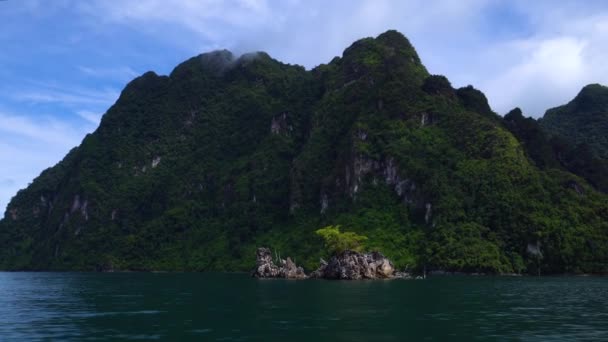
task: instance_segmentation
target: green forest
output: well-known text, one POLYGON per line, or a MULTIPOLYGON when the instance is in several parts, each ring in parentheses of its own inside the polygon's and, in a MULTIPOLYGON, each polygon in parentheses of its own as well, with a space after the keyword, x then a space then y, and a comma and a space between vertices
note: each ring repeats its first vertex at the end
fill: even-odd
POLYGON ((398 268, 416 272, 422 269, 500 274, 608 273, 608 147, 608 87, 589 85, 569 104, 549 111, 542 120, 528 118, 517 108, 503 117, 493 111, 483 93, 471 86, 455 89, 446 77, 429 73, 411 44, 400 32, 388 31, 375 38, 359 39, 336 58, 311 70, 282 63, 261 52, 237 56, 226 50, 201 54, 177 66, 167 77, 148 72, 130 82, 103 117, 100 126, 56 165, 48 169, 13 197, 0 224, 0 270, 26 270, 249 271, 255 264, 255 249, 261 245, 298 260, 309 272, 328 251, 361 246, 384 253, 398 268), (352 233, 347 245, 326 245, 333 234, 352 233), (329 229, 340 225, 342 232, 329 229))

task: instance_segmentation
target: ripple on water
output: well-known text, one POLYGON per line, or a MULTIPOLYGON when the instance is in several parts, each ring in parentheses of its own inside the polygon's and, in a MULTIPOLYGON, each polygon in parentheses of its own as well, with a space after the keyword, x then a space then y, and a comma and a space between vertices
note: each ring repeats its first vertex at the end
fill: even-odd
POLYGON ((551 278, 460 278, 456 277, 430 278, 425 281, 371 282, 327 282, 319 281, 285 282, 279 281, 262 283, 246 276, 214 274, 126 274, 122 275, 51 273, 0 273, 0 341, 46 340, 87 341, 114 339, 119 340, 186 340, 191 339, 237 341, 245 340, 284 341, 314 340, 318 342, 336 340, 362 341, 377 340, 395 341, 432 339, 437 340, 513 340, 538 341, 608 340, 608 278, 555 277, 551 278))

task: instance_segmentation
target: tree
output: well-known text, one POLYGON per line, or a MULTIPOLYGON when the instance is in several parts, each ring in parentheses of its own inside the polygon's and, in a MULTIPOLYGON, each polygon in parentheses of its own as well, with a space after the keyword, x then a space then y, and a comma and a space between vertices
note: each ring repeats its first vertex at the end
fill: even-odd
POLYGON ((364 242, 368 239, 366 236, 359 235, 353 232, 340 232, 340 225, 328 226, 317 230, 316 234, 322 237, 326 248, 330 254, 338 254, 347 250, 361 252, 364 246, 364 242))

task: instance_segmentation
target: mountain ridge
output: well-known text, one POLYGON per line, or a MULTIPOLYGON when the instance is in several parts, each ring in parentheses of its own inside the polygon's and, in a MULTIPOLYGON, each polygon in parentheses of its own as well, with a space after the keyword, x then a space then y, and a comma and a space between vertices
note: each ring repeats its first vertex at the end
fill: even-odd
POLYGON ((556 136, 564 139, 567 143, 575 145, 585 144, 588 145, 592 153, 598 157, 604 159, 608 159, 608 139, 606 135, 608 131, 608 87, 597 84, 589 84, 582 89, 573 100, 563 106, 559 106, 548 110, 540 121, 540 126, 551 136, 556 136))
POLYGON ((368 248, 380 250, 401 268, 500 273, 606 272, 608 249, 608 212, 606 196, 560 166, 538 166, 526 138, 491 110, 485 95, 471 86, 454 90, 447 78, 427 72, 411 43, 398 31, 389 31, 376 37, 358 40, 332 61, 308 71, 302 67, 280 63, 263 52, 236 58, 227 50, 199 55, 179 64, 167 77, 148 72, 130 82, 102 119, 100 126, 53 168, 49 168, 12 199, 0 224, 0 269, 37 270, 246 270, 254 264, 256 247, 262 245, 291 254, 310 269, 324 253, 314 230, 335 223, 369 237, 368 248))

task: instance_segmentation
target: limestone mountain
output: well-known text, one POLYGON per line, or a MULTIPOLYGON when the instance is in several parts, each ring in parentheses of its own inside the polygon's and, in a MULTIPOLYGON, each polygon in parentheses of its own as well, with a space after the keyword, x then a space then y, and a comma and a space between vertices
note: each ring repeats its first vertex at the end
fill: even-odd
POLYGON ((522 112, 517 108, 504 116, 504 120, 507 127, 522 143, 527 153, 539 168, 561 168, 584 178, 597 189, 605 193, 608 192, 608 180, 605 176, 608 172, 608 158, 606 158, 608 129, 608 88, 596 84, 584 87, 575 99, 566 105, 548 110, 545 116, 538 120, 524 117, 522 112))
POLYGON ((550 135, 562 138, 565 142, 577 146, 582 144, 587 145, 591 152, 595 155, 603 159, 608 159, 608 87, 597 84, 590 84, 583 88, 577 96, 572 101, 565 105, 548 110, 540 121, 541 126, 550 135))
POLYGON ((538 165, 526 142, 492 111, 484 95, 471 86, 455 90, 444 76, 430 75, 406 37, 392 30, 375 37, 358 40, 330 62, 308 71, 299 66, 283 64, 262 52, 236 57, 226 50, 199 55, 177 66, 167 77, 148 72, 129 83, 111 108, 105 114, 98 129, 89 135, 58 164, 48 169, 12 199, 0 224, 0 268, 46 270, 248 270, 254 265, 257 245, 293 256, 311 271, 322 253, 322 241, 313 233, 322 226, 337 225, 368 237, 367 249, 381 251, 399 267, 494 272, 608 272, 608 197, 588 184, 586 180, 557 165, 538 165))

